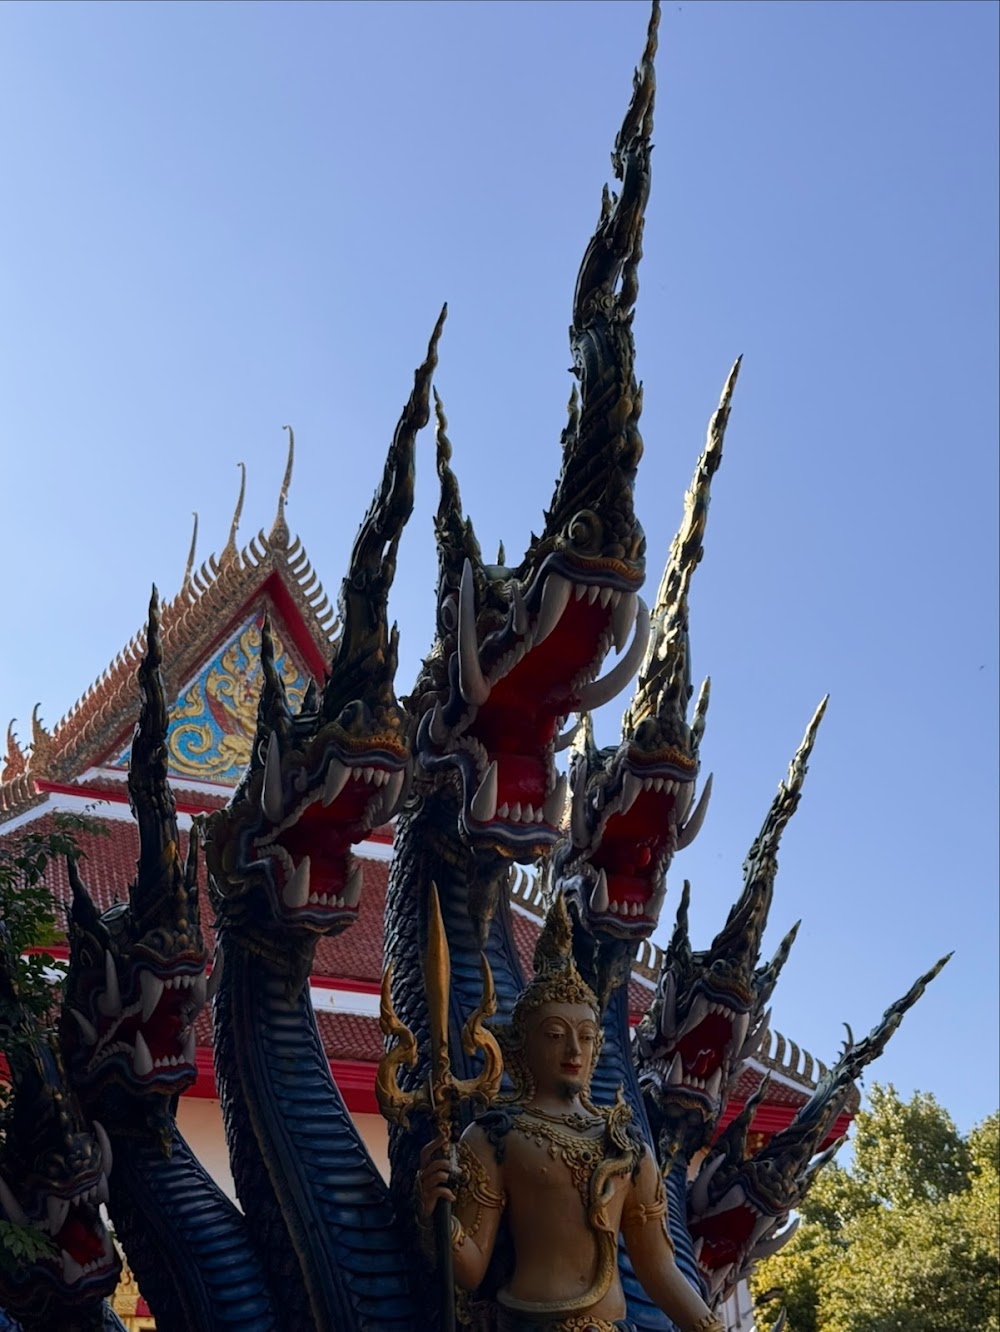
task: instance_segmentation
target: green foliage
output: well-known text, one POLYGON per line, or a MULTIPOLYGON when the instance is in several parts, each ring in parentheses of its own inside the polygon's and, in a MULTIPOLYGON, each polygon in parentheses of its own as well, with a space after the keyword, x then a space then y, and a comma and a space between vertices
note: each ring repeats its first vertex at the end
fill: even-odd
MULTIPOLYGON (((56 919, 51 888, 46 880, 49 864, 58 858, 79 859, 81 854, 76 838, 80 832, 104 834, 106 828, 85 816, 60 813, 55 816, 55 828, 45 833, 30 829, 0 845, 0 915, 7 934, 4 963, 11 971, 18 999, 25 1008, 43 1020, 50 1014, 57 984, 52 975, 65 970, 64 965, 45 951, 26 954, 27 949, 43 949, 61 937, 62 931, 56 919)), ((7 1025, 4 1007, 4 1001, 0 996, 0 1029, 7 1025)))
POLYGON ((761 1264, 750 1282, 755 1300, 780 1292, 788 1313, 788 1332, 960 1332, 973 1327, 985 1332, 1000 1332, 1000 1117, 991 1114, 964 1139, 934 1097, 920 1092, 904 1103, 893 1087, 873 1086, 868 1107, 857 1115, 853 1165, 847 1170, 831 1166, 815 1182, 801 1209, 802 1225, 787 1249, 761 1264))
POLYGON ((875 1085, 871 1091, 868 1108, 857 1116, 855 1143, 855 1176, 862 1188, 875 1197, 898 1209, 919 1201, 938 1201, 966 1188, 972 1163, 968 1143, 959 1136, 950 1117, 930 1094, 917 1092, 908 1103, 902 1102, 894 1088, 875 1085))
MULTIPOLYGON (((102 826, 82 816, 57 814, 55 828, 45 833, 30 829, 0 845, 0 973, 0 1046, 9 1059, 15 1058, 18 1047, 31 1041, 50 1020, 66 966, 43 949, 62 935, 55 916, 53 896, 45 877, 52 861, 62 856, 76 861, 81 854, 75 837, 81 832, 104 832, 102 826), (27 953, 28 948, 44 951, 27 953)), ((0 1265, 10 1271, 48 1254, 59 1256, 50 1238, 37 1230, 0 1220, 0 1265)), ((0 1081, 0 1140, 10 1100, 10 1088, 0 1081)))
POLYGON ((59 1254, 58 1246, 50 1236, 32 1228, 18 1226, 0 1219, 0 1267, 7 1271, 15 1271, 22 1266, 46 1257, 58 1258, 59 1254))

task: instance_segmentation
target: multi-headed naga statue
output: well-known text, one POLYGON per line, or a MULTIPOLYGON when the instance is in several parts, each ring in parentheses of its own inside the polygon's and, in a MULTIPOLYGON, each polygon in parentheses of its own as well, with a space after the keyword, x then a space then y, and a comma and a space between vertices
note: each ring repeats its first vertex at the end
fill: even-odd
POLYGON ((703 827, 710 783, 695 800, 709 689, 692 699, 688 601, 739 368, 734 366, 713 420, 651 615, 640 599, 646 545, 632 498, 642 447, 632 328, 650 167, 659 7, 656 3, 612 161, 619 188, 605 196, 578 275, 569 330, 575 383, 556 487, 541 527, 518 564, 487 563, 460 501, 444 409, 436 395, 439 577, 434 640, 408 698, 396 697, 397 636, 387 611, 402 530, 412 511, 417 434, 428 423, 443 311, 389 448, 382 480, 358 533, 340 598, 342 634, 324 675, 294 707, 283 682, 269 624, 261 630, 262 685, 250 761, 229 805, 210 814, 183 845, 167 774, 168 713, 161 676, 160 608, 154 591, 138 676, 142 701, 127 780, 141 845, 136 874, 123 899, 101 915, 73 871, 69 975, 59 1027, 12 1048, 14 1104, 0 1158, 0 1222, 44 1231, 53 1256, 0 1275, 0 1293, 28 1332, 102 1326, 117 1261, 97 1211, 102 1200, 163 1332, 245 1329, 315 1332, 593 1332, 719 1329, 718 1303, 759 1256, 782 1242, 856 1072, 880 1050, 929 972, 860 1046, 849 1048, 790 1127, 761 1150, 747 1145, 754 1100, 719 1134, 720 1119, 741 1068, 766 1034, 766 1005, 795 932, 769 965, 758 965, 781 833, 798 802, 818 715, 744 867, 744 892, 709 951, 693 952, 686 932, 687 884, 650 1011, 632 1043, 626 991, 637 948, 658 925, 671 864, 703 827), (395 819, 395 845, 384 920, 383 1057, 376 1090, 390 1126, 390 1180, 377 1170, 331 1076, 307 984, 319 941, 354 925, 365 885, 352 848, 395 819), (177 1097, 196 1077, 193 1022, 211 1001, 217 1079, 239 1209, 223 1195, 177 1130, 177 1097), (510 896, 514 865, 540 866, 551 900, 529 985, 515 946, 510 896), (638 674, 617 746, 597 747, 589 717, 638 674), (202 923, 211 904, 217 937, 209 979, 202 923), (204 847, 208 903, 197 888, 199 843, 204 847), (569 774, 559 774, 558 754, 572 744, 569 774))

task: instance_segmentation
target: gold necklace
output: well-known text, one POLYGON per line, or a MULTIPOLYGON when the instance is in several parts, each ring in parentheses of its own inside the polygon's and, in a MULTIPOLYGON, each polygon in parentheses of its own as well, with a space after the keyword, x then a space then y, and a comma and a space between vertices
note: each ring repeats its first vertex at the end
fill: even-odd
POLYGON ((587 1136, 581 1132, 581 1122, 584 1127, 592 1127, 601 1122, 600 1118, 587 1120, 575 1112, 568 1116, 555 1116, 526 1107, 524 1111, 515 1121, 515 1127, 522 1135, 546 1149, 552 1160, 561 1159, 569 1171, 571 1178, 581 1197, 585 1210, 590 1208, 590 1183, 595 1168, 605 1156, 603 1136, 587 1136))
POLYGON ((605 1117, 599 1111, 588 1115, 579 1111, 574 1111, 558 1114, 546 1111, 537 1106, 526 1106, 522 1109, 524 1114, 555 1124, 564 1124, 573 1129, 583 1132, 604 1123, 605 1117))

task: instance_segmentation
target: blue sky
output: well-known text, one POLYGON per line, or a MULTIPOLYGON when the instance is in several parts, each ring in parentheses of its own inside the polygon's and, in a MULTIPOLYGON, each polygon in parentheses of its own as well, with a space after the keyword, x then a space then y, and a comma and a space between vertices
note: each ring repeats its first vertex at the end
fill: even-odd
MULTIPOLYGON (((0 217, 0 357, 4 650, 0 656, 0 706, 27 739, 33 703, 51 726, 142 623, 150 581, 172 596, 182 577, 193 508, 201 514, 201 556, 224 545, 243 459, 250 473, 242 539, 272 520, 290 421, 299 451, 288 516, 332 593, 441 301, 451 306, 436 380, 446 403, 463 497, 485 549, 520 554, 552 491, 569 382, 566 335, 575 270, 592 227, 648 15, 644 2, 415 4, 8 4, 0 8, 0 150, 7 203, 0 217)), ((649 538, 649 591, 654 590, 710 413, 734 357, 745 356, 692 604, 694 671, 714 679, 703 765, 717 775, 711 814, 698 843, 675 862, 663 923, 669 927, 683 876, 693 880, 693 942, 706 946, 740 888, 740 865, 819 697, 831 693, 801 808, 785 836, 768 947, 800 916, 804 925, 775 997, 775 1025, 830 1060, 848 1020, 858 1035, 945 950, 957 956, 905 1022, 871 1076, 936 1093, 964 1129, 997 1106, 997 6, 989 3, 685 3, 663 8, 654 164, 635 338, 646 397, 637 505, 649 538)), ((400 688, 406 689, 431 638, 434 579, 432 436, 420 444, 417 510, 406 534, 391 609, 401 625, 400 688)), ((601 714, 598 739, 613 740, 622 706, 601 714)))

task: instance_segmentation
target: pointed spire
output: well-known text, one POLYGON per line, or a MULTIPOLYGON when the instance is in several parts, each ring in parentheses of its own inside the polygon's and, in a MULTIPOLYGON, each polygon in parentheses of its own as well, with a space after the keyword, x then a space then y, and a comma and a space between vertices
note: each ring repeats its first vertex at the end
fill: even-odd
POLYGON ((289 424, 281 427, 289 433, 288 452, 285 471, 280 491, 275 519, 268 537, 268 543, 273 547, 283 548, 288 546, 290 536, 285 515, 285 510, 292 478, 294 462, 294 430, 289 424))
POLYGON ((13 728, 16 719, 12 719, 8 726, 7 737, 7 749, 5 765, 2 775, 2 780, 7 781, 23 775, 27 767, 27 760, 19 744, 13 728))
POLYGON ((198 516, 197 512, 193 512, 193 531, 182 584, 182 591, 188 587, 191 582, 195 561, 198 531, 198 516))
POLYGON ((227 543, 220 557, 220 568, 226 568, 237 563, 239 556, 236 540, 237 533, 244 503, 245 494, 246 472, 245 464, 241 461, 237 464, 241 471, 241 481, 238 497, 231 524, 227 543))

